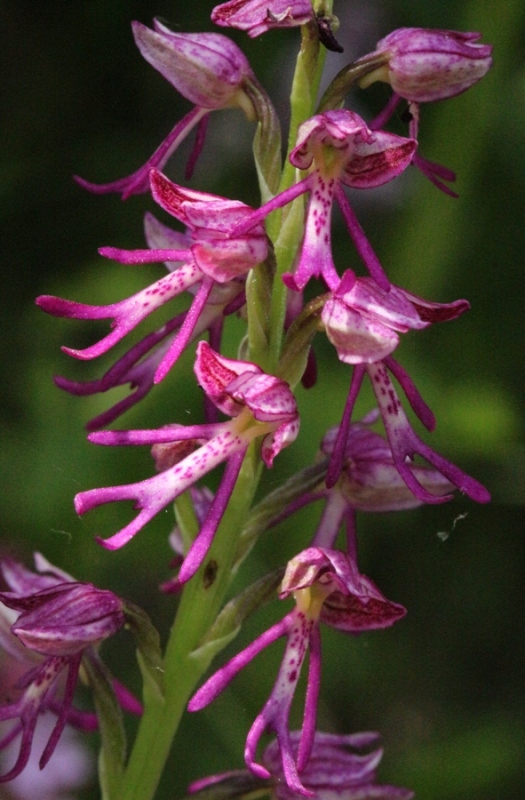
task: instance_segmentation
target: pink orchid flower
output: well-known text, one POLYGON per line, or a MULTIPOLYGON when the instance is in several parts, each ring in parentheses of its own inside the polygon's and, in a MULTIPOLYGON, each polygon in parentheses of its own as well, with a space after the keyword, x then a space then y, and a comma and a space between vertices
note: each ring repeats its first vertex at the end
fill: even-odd
MULTIPOLYGON (((0 592, 0 646, 28 669, 14 687, 22 692, 17 699, 0 706, 0 721, 18 720, 0 742, 0 749, 7 747, 21 734, 19 751, 14 766, 0 778, 0 782, 11 781, 23 771, 30 758, 35 730, 39 716, 49 710, 58 716, 39 761, 42 770, 53 754, 67 723, 86 730, 97 729, 96 716, 71 707, 82 659, 98 660, 98 647, 102 641, 116 633, 126 623, 122 600, 108 590, 100 590, 90 584, 80 583, 48 562, 39 554, 35 554, 37 574, 7 558, 1 564, 2 573, 10 591, 0 592)), ((122 707, 134 713, 141 713, 141 706, 123 686, 113 680, 113 688, 122 707)))
POLYGON ((331 247, 331 212, 334 196, 342 207, 348 227, 359 254, 378 283, 388 290, 390 284, 349 205, 342 189, 342 185, 357 189, 371 188, 383 185, 397 176, 409 165, 417 145, 416 141, 382 131, 371 131, 361 117, 352 111, 344 109, 323 112, 299 125, 296 145, 290 156, 291 163, 299 169, 309 173, 306 177, 271 200, 234 228, 232 232, 235 236, 247 231, 274 210, 287 204, 306 192, 310 194, 302 248, 293 274, 283 276, 286 286, 299 292, 311 278, 322 277, 330 290, 335 290, 340 281, 333 262, 331 247))
POLYGON ((345 554, 334 550, 312 547, 301 553, 289 562, 281 585, 280 598, 284 599, 293 594, 296 604, 295 608, 221 668, 196 692, 188 706, 189 711, 197 711, 209 704, 252 659, 267 646, 283 635, 287 638, 286 648, 276 681, 269 698, 248 733, 245 750, 245 761, 250 770, 260 778, 270 778, 270 770, 256 760, 257 746, 262 735, 269 731, 276 733, 280 755, 280 764, 286 785, 291 792, 311 797, 315 793, 304 785, 302 774, 309 760, 314 744, 317 702, 320 685, 321 651, 320 623, 347 633, 356 634, 364 631, 389 627, 406 614, 403 607, 386 599, 367 576, 360 574, 354 561, 345 554), (303 725, 299 741, 293 742, 288 728, 289 712, 307 649, 310 653, 309 669, 303 725))
POLYGON ((262 437, 261 455, 266 465, 271 468, 275 456, 296 438, 300 426, 294 396, 285 382, 264 372, 254 363, 228 359, 218 354, 205 342, 199 342, 194 372, 206 395, 219 410, 232 417, 231 421, 191 426, 171 425, 155 430, 121 431, 106 431, 90 434, 90 441, 106 445, 129 445, 144 444, 165 446, 157 460, 161 473, 141 482, 121 486, 95 489, 79 493, 74 500, 77 513, 82 514, 105 503, 123 500, 134 500, 139 513, 134 520, 109 539, 99 541, 108 549, 118 549, 127 543, 146 523, 183 492, 221 463, 227 462, 222 481, 199 533, 186 556, 178 577, 180 584, 189 580, 201 564, 210 546, 231 494, 249 444, 256 438, 262 437), (181 449, 181 444, 190 442, 189 454, 185 446, 181 449))
MULTIPOLYGON (((85 349, 61 348, 68 354, 83 360, 95 358, 108 351, 150 314, 170 300, 185 291, 191 291, 198 285, 194 298, 182 321, 177 318, 169 323, 149 340, 144 340, 123 364, 102 385, 103 389, 130 380, 129 371, 144 352, 177 328, 177 335, 169 341, 165 352, 156 351, 160 362, 155 363, 154 383, 164 378, 191 339, 210 326, 237 297, 242 289, 239 283, 251 268, 265 260, 268 251, 267 238, 262 225, 257 225, 250 233, 233 237, 229 235, 230 228, 244 219, 253 211, 242 203, 181 187, 171 182, 161 173, 151 170, 152 195, 162 207, 187 226, 189 233, 184 235, 165 228, 159 233, 158 226, 152 238, 171 246, 130 251, 109 247, 100 248, 100 254, 126 264, 166 263, 170 273, 131 297, 106 306, 93 306, 44 295, 37 298, 37 305, 54 316, 82 319, 112 319, 112 331, 95 344, 85 349)), ((154 359, 147 364, 144 382, 148 383, 154 359)), ((131 382, 141 380, 144 376, 131 373, 131 382)), ((134 372, 143 370, 144 364, 134 372)))

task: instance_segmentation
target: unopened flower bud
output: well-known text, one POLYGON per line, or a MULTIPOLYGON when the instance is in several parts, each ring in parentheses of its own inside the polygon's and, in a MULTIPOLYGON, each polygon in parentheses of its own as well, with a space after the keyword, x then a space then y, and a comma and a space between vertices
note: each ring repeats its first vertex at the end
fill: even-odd
POLYGON ((223 35, 210 33, 184 34, 173 32, 159 22, 154 21, 155 30, 151 30, 137 21, 133 23, 133 31, 136 43, 143 57, 156 69, 185 97, 197 106, 208 109, 217 109, 236 104, 235 96, 239 91, 245 78, 253 76, 248 62, 241 50, 229 39, 223 35))
POLYGON ((274 0, 270 2, 266 0, 231 0, 215 7, 211 15, 212 21, 219 26, 236 28, 247 32, 250 37, 256 37, 273 28, 295 27, 306 23, 314 17, 310 0, 274 0))
POLYGON ((427 102, 449 98, 461 93, 480 80, 492 65, 492 46, 476 43, 481 34, 417 28, 400 28, 379 41, 375 52, 357 62, 364 62, 384 56, 386 62, 360 80, 360 87, 365 88, 377 80, 389 83, 394 91, 402 97, 415 102, 427 102))
POLYGON ((121 599, 108 590, 101 590, 90 584, 72 582, 50 587, 27 597, 17 597, 15 593, 9 592, 0 593, 0 600, 8 607, 21 612, 11 630, 26 647, 45 656, 55 656, 68 657, 85 649, 88 645, 97 643, 116 633, 125 623, 121 599))

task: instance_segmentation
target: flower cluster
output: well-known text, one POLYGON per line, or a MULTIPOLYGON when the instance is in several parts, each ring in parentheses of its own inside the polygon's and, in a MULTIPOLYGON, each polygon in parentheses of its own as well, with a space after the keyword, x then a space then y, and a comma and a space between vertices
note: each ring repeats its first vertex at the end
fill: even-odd
MULTIPOLYGON (((18 699, 0 706, 0 721, 17 720, 0 742, 0 749, 7 747, 21 733, 21 740, 18 758, 10 770, 0 777, 0 782, 16 778, 28 764, 38 717, 49 710, 58 717, 39 760, 40 769, 44 768, 54 752, 66 724, 71 724, 84 730, 95 730, 98 722, 93 714, 76 709, 71 705, 82 662, 100 663, 98 648, 102 641, 114 635, 126 623, 123 601, 110 591, 98 589, 90 584, 80 583, 36 554, 35 561, 37 572, 32 572, 19 563, 6 558, 1 565, 2 574, 11 591, 0 592, 0 646, 19 666, 28 668, 13 686, 19 693, 18 699)), ((134 713, 141 713, 141 706, 118 681, 113 680, 113 688, 122 707, 134 713)))
MULTIPOLYGON (((85 361, 103 356, 165 304, 187 291, 188 308, 141 338, 98 379, 84 384, 56 377, 58 386, 78 396, 104 392, 128 384, 133 391, 88 424, 90 442, 108 446, 149 445, 157 474, 136 482, 81 491, 74 500, 79 516, 107 502, 133 501, 137 516, 113 535, 96 538, 108 551, 123 547, 162 510, 174 503, 178 526, 170 538, 178 555, 178 573, 161 587, 175 593, 194 578, 179 608, 188 618, 174 629, 164 663, 148 624, 139 635, 147 714, 167 716, 179 679, 187 700, 213 656, 232 639, 246 616, 277 590, 280 601, 295 603, 279 620, 210 676, 189 700, 189 711, 205 708, 263 649, 284 637, 285 646, 277 677, 247 736, 244 756, 249 771, 213 776, 190 787, 196 795, 213 786, 215 796, 240 796, 264 789, 280 800, 298 797, 409 800, 411 791, 377 784, 374 773, 382 755, 374 733, 339 736, 317 732, 317 703, 321 685, 321 630, 326 626, 353 637, 390 627, 406 615, 405 607, 388 599, 358 565, 356 512, 387 512, 450 501, 456 489, 478 503, 490 496, 482 485, 429 447, 415 431, 390 376, 394 376, 417 419, 431 432, 436 419, 394 354, 404 333, 420 331, 437 322, 454 320, 470 308, 466 300, 441 303, 425 300, 392 283, 361 226, 350 201, 353 193, 393 182, 412 164, 449 195, 454 173, 418 154, 420 104, 453 97, 479 82, 491 65, 491 47, 478 44, 479 34, 404 28, 382 38, 374 51, 342 69, 316 106, 321 66, 320 44, 340 53, 330 2, 233 0, 215 6, 211 18, 218 26, 238 28, 254 38, 272 29, 301 27, 302 47, 292 97, 292 139, 284 165, 281 161, 280 126, 273 106, 239 47, 220 33, 176 33, 157 20, 152 28, 133 22, 133 36, 142 55, 194 108, 178 123, 147 162, 132 175, 100 186, 78 178, 80 185, 96 193, 119 192, 124 197, 145 192, 183 227, 175 231, 147 213, 144 250, 102 246, 100 256, 127 265, 163 263, 168 272, 134 295, 101 307, 45 295, 36 304, 51 315, 84 320, 111 319, 109 333, 86 349, 62 348, 71 356, 85 361), (238 107, 255 124, 254 155, 261 196, 259 208, 173 182, 161 171, 180 143, 196 128, 196 141, 185 176, 188 180, 204 142, 210 112, 238 107), (299 413, 293 387, 301 380, 314 385, 314 337, 325 337, 333 349, 333 364, 349 371, 349 392, 342 415, 322 438, 319 458, 251 507, 259 476, 299 435, 299 413), (204 393, 205 422, 188 426, 171 421, 155 429, 103 430, 164 380, 172 379, 180 354, 195 345, 195 380, 204 393), (297 555, 283 550, 283 567, 219 609, 230 580, 260 534, 315 500, 325 503, 320 520, 297 555), (378 80, 389 83, 394 94, 376 120, 367 121, 343 104, 352 85, 365 87, 378 80), (333 204, 338 206, 365 275, 336 263, 331 242, 333 204), (302 728, 291 733, 288 720, 304 661, 309 659, 302 728), (247 321, 246 334, 233 354, 224 347, 222 332, 234 313, 247 321), (352 419, 365 374, 369 377, 377 406, 360 421, 352 419), (408 102, 408 135, 391 132, 385 127, 400 102, 408 102), (222 477, 214 493, 201 481, 223 464, 222 477), (259 756, 260 739, 269 732, 277 737, 259 756), (233 524, 228 508, 241 509, 233 524), (337 547, 342 526, 346 533, 344 545, 337 547), (385 437, 373 428, 381 420, 385 437)), ((2 634, 6 649, 25 647, 32 665, 20 684, 21 698, 0 708, 0 720, 19 719, 0 746, 23 734, 18 760, 3 780, 17 776, 27 763, 38 714, 49 709, 59 718, 39 762, 46 765, 65 725, 87 719, 71 705, 81 663, 99 663, 98 644, 138 617, 116 595, 73 580, 37 557, 38 576, 11 561, 3 563, 4 576, 11 591, 0 593, 3 608, 19 613, 2 634)), ((119 683, 112 688, 125 709, 139 710, 119 683)), ((114 797, 122 797, 118 766, 114 797)))
MULTIPOLYGON (((303 779, 310 795, 320 800, 339 798, 343 800, 364 800, 369 797, 378 800, 410 800, 415 795, 410 790, 386 785, 379 785, 375 781, 377 767, 384 753, 377 745, 379 738, 378 733, 368 732, 340 736, 316 732, 310 759, 304 770, 303 779)), ((233 797, 247 798, 254 790, 268 795, 275 800, 294 800, 297 796, 287 785, 280 760, 278 744, 275 740, 265 748, 263 761, 271 778, 267 780, 254 776, 248 772, 238 771, 213 776, 194 782, 189 788, 190 794, 198 800, 207 796, 206 792, 213 788, 215 796, 220 798, 233 797)), ((293 752, 297 751, 301 732, 294 731, 289 734, 293 752)))

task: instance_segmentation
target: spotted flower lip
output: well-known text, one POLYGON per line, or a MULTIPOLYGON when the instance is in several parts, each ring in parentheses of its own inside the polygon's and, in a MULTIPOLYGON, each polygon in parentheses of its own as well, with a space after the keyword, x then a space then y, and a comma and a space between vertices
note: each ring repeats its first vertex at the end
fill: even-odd
POLYGON ((360 84, 363 88, 378 80, 388 82, 399 96, 415 102, 430 102, 455 96, 465 91, 484 77, 492 65, 492 46, 478 43, 481 33, 466 33, 447 30, 414 28, 400 28, 379 41, 374 52, 360 59, 358 63, 384 56, 385 63, 362 79, 360 84))
POLYGON ((173 128, 146 163, 130 176, 104 184, 95 184, 75 175, 76 182, 87 190, 97 194, 116 192, 122 194, 122 199, 149 191, 149 171, 153 168, 161 169, 193 129, 197 128, 196 144, 188 165, 191 170, 203 146, 208 116, 211 111, 236 106, 244 110, 250 120, 255 114, 251 101, 243 89, 244 82, 254 77, 249 64, 241 50, 224 35, 209 33, 185 34, 172 31, 155 19, 153 31, 137 21, 132 24, 135 41, 143 57, 169 81, 180 93, 194 104, 194 108, 173 128))
POLYGON ((399 344, 399 333, 423 329, 435 322, 455 319, 471 307, 465 299, 446 304, 428 302, 392 285, 388 293, 371 278, 357 278, 351 270, 347 269, 337 289, 327 301, 321 315, 327 336, 336 349, 340 361, 351 364, 373 363, 387 357, 399 344))
POLYGON ((98 541, 111 550, 121 548, 148 522, 168 504, 218 465, 227 462, 221 484, 212 502, 207 516, 183 563, 179 575, 179 583, 189 580, 201 564, 210 546, 233 489, 247 449, 252 440, 262 436, 261 455, 266 465, 271 468, 275 456, 296 438, 299 428, 299 419, 295 400, 288 385, 284 381, 266 374, 252 362, 235 361, 222 357, 202 340, 197 347, 195 370, 197 379, 212 403, 234 419, 228 422, 189 426, 171 425, 155 430, 121 431, 103 431, 89 435, 90 441, 106 445, 167 444, 189 440, 197 442, 202 439, 205 443, 159 474, 140 482, 121 486, 95 489, 79 493, 74 500, 77 513, 82 514, 102 504, 123 500, 134 500, 139 513, 134 520, 108 539, 98 541))
MULTIPOLYGON (((337 490, 350 508, 366 512, 382 512, 415 508, 424 502, 416 497, 406 484, 396 468, 390 446, 383 436, 373 431, 370 426, 376 422, 379 415, 379 411, 375 410, 362 420, 351 424, 346 445, 344 468, 334 489, 324 489, 329 498, 332 491, 337 490)), ((425 489, 436 495, 449 493, 453 488, 450 482, 438 471, 422 465, 412 466, 412 472, 425 489)), ((331 457, 339 430, 337 426, 327 432, 321 441, 321 450, 326 456, 331 457)), ((334 540, 344 511, 344 506, 340 517, 333 520, 333 511, 329 519, 333 524, 332 532, 334 540)))
MULTIPOLYGON (((27 662, 28 670, 16 687, 22 691, 19 698, 0 707, 0 721, 18 720, 0 742, 0 748, 4 748, 21 733, 20 749, 14 766, 0 778, 0 782, 11 780, 21 773, 29 759, 38 716, 49 709, 57 715, 57 720, 40 759, 40 768, 44 767, 53 753, 66 724, 73 721, 81 727, 93 728, 93 720, 87 715, 72 708, 73 696, 83 656, 98 659, 96 649, 100 642, 116 633, 125 623, 123 602, 112 592, 74 581, 70 576, 54 567, 38 554, 34 557, 38 573, 34 573, 9 558, 2 561, 1 570, 10 591, 0 592, 0 617, 5 617, 6 609, 19 613, 10 622, 10 634, 16 642, 20 642, 28 655, 6 643, 7 633, 0 624, 0 643, 18 659, 27 662), (61 698, 58 691, 58 683, 67 672, 61 698)), ((139 705, 122 686, 121 696, 124 704, 136 711, 139 705)))
MULTIPOLYGON (((175 248, 165 247, 131 251, 110 247, 101 248, 99 253, 120 263, 140 265, 147 263, 165 262, 172 266, 168 274, 129 298, 104 306, 89 305, 46 295, 36 298, 36 304, 46 312, 55 316, 82 319, 112 319, 111 332, 93 345, 85 349, 61 348, 70 355, 83 361, 98 357, 110 349, 154 311, 183 292, 198 286, 198 290, 180 325, 173 325, 180 329, 155 367, 154 382, 158 383, 165 377, 195 333, 209 325, 211 295, 215 287, 237 281, 266 258, 268 251, 267 237, 262 226, 257 224, 252 232, 237 237, 227 235, 229 227, 251 215, 252 209, 240 202, 179 187, 157 171, 151 170, 152 193, 159 204, 188 227, 188 234, 166 233, 166 228, 160 235, 169 246, 171 238, 175 248)), ((228 302, 240 293, 238 283, 232 293, 225 298, 228 302)), ((217 312, 211 310, 212 318, 217 312)))
POLYGON ((373 363, 355 365, 351 385, 342 419, 333 448, 326 481, 328 487, 334 486, 343 468, 347 438, 349 433, 352 410, 366 371, 369 376, 383 422, 395 467, 410 490, 421 502, 433 504, 444 503, 454 498, 450 493, 443 494, 438 485, 432 481, 426 486, 425 473, 421 473, 414 456, 421 456, 449 482, 451 488, 455 487, 476 502, 485 503, 490 502, 490 494, 483 485, 429 447, 413 430, 390 377, 390 371, 402 387, 414 412, 429 431, 435 428, 435 417, 424 401, 408 374, 390 355, 384 359, 373 363))
POLYGON ((212 21, 219 26, 236 28, 247 32, 250 37, 254 38, 274 28, 296 27, 306 23, 313 18, 313 12, 310 0, 258 0, 231 0, 214 7, 211 16, 212 21))
MULTIPOLYGON (((301 774, 303 783, 317 800, 410 800, 415 796, 411 790, 376 783, 376 770, 383 756, 383 750, 379 745, 380 735, 374 732, 366 732, 344 735, 325 733, 316 731, 310 758, 301 774)), ((206 791, 213 787, 217 789, 216 796, 220 798, 232 797, 247 798, 257 791, 265 791, 276 800, 296 800, 297 794, 288 788, 283 771, 278 740, 274 740, 265 748, 262 760, 271 775, 270 779, 257 779, 246 771, 238 770, 227 773, 215 775, 193 782, 188 789, 190 795, 206 797, 206 791)), ((296 754, 300 743, 301 731, 290 731, 291 751, 296 754)))
POLYGON ((321 277, 332 292, 339 286, 340 280, 334 265, 331 249, 331 212, 334 196, 343 208, 344 216, 359 253, 375 279, 388 291, 390 284, 345 198, 342 185, 358 189, 373 188, 384 184, 398 176, 410 163, 417 146, 416 140, 381 131, 371 131, 361 117, 352 111, 341 109, 317 114, 298 127, 296 145, 288 158, 297 169, 310 171, 307 177, 275 197, 231 230, 234 235, 240 235, 265 218, 270 212, 287 204, 306 192, 310 192, 303 242, 294 273, 287 273, 282 277, 288 288, 300 292, 312 277, 321 277))
POLYGON ((90 584, 71 582, 44 589, 29 596, 21 597, 11 592, 0 592, 0 602, 12 609, 21 612, 11 629, 27 648, 46 656, 70 656, 82 650, 89 645, 103 640, 116 633, 124 624, 125 620, 120 599, 110 591, 98 589, 90 584))
POLYGON ((317 702, 319 692, 321 660, 320 622, 352 635, 367 630, 389 627, 406 614, 403 607, 386 599, 370 579, 360 574, 354 561, 345 553, 325 548, 313 547, 303 551, 289 562, 283 579, 279 596, 282 600, 293 594, 296 602, 296 607, 209 678, 188 703, 189 711, 197 711, 209 704, 256 655, 281 636, 286 636, 287 644, 277 678, 269 698, 248 733, 245 749, 245 760, 248 767, 254 774, 263 779, 271 777, 268 768, 257 761, 257 747, 263 733, 273 731, 277 735, 282 773, 288 789, 300 795, 313 796, 314 792, 304 785, 303 774, 314 745, 317 702), (310 657, 303 726, 298 742, 293 745, 288 725, 290 708, 307 650, 310 657))

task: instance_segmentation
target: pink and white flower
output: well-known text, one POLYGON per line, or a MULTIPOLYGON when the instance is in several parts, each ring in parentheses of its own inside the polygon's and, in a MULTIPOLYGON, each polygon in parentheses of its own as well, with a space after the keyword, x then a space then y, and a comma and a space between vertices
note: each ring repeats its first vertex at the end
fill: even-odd
POLYGON ((180 584, 189 580, 201 564, 210 546, 231 494, 249 444, 258 437, 262 437, 261 454, 266 465, 271 468, 275 456, 297 438, 299 419, 294 396, 285 382, 264 372, 254 363, 228 359, 218 354, 205 342, 199 342, 194 370, 198 381, 215 407, 232 417, 232 421, 190 426, 171 425, 155 430, 100 432, 91 434, 88 438, 93 442, 106 445, 165 445, 163 452, 156 457, 161 472, 156 476, 134 484, 89 490, 78 494, 74 500, 77 513, 82 514, 105 503, 123 500, 134 500, 139 513, 134 520, 108 539, 99 541, 108 549, 118 549, 127 543, 146 523, 183 492, 221 463, 227 462, 221 484, 212 502, 203 525, 187 554, 178 577, 180 584), (190 442, 190 452, 180 446, 190 442))
POLYGON ((282 582, 279 596, 282 600, 293 594, 296 604, 295 608, 221 668, 196 692, 188 706, 189 711, 197 711, 209 704, 256 655, 281 636, 286 636, 287 644, 277 678, 269 698, 248 733, 245 749, 245 761, 250 770, 260 778, 271 778, 268 767, 257 761, 257 746, 264 732, 276 732, 279 750, 279 766, 289 791, 306 796, 313 796, 314 792, 304 784, 303 775, 314 746, 317 702, 320 685, 321 655, 320 624, 324 624, 341 631, 353 634, 391 626, 406 613, 403 607, 386 599, 371 580, 359 572, 354 561, 345 554, 331 549, 312 547, 303 551, 289 562, 282 582), (304 659, 309 649, 309 669, 302 732, 293 742, 288 726, 289 713, 304 659))
POLYGON ((235 300, 244 288, 240 283, 251 268, 265 260, 268 250, 267 238, 262 225, 257 225, 247 234, 231 237, 230 229, 250 215, 252 209, 243 203, 184 188, 168 180, 162 173, 151 170, 152 195, 162 207, 187 226, 188 233, 182 234, 156 225, 150 243, 160 242, 163 246, 131 251, 110 247, 101 248, 100 253, 121 263, 138 265, 165 261, 169 270, 168 274, 131 297, 106 306, 87 305, 51 296, 39 296, 36 301, 38 307, 55 316, 82 319, 112 319, 112 331, 95 344, 85 349, 63 348, 64 352, 83 360, 96 358, 109 350, 154 311, 184 291, 192 291, 198 286, 193 300, 183 319, 176 318, 138 346, 138 353, 134 350, 102 384, 103 390, 123 382, 143 382, 147 386, 154 367, 154 383, 162 380, 191 339, 200 332, 210 327, 235 300), (137 367, 136 363, 143 353, 161 341, 174 330, 178 331, 168 342, 164 350, 157 349, 154 357, 137 367))
MULTIPOLYGON (((343 109, 324 112, 313 117, 301 124, 298 129, 296 145, 290 155, 290 161, 298 170, 308 171, 308 176, 272 199, 232 230, 234 235, 247 231, 272 211, 285 205, 306 192, 310 194, 303 242, 294 273, 283 276, 286 286, 300 292, 311 278, 322 277, 330 290, 335 290, 341 281, 334 266, 331 248, 331 211, 334 197, 347 208, 347 202, 341 186, 359 189, 371 188, 383 185, 397 176, 409 165, 417 145, 416 141, 382 131, 371 131, 361 117, 352 111, 343 109)), ((388 290, 390 284, 358 223, 348 211, 345 218, 359 253, 378 282, 388 290)))

